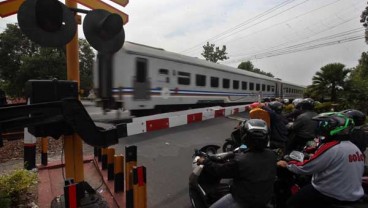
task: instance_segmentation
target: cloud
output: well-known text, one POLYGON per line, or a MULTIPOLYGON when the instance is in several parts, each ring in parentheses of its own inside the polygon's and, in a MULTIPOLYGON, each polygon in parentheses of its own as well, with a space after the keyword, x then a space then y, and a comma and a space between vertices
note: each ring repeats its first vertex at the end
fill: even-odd
MULTIPOLYGON (((129 21, 124 27, 126 34, 126 40, 164 49, 170 51, 201 58, 202 46, 208 41, 219 46, 226 45, 230 60, 223 63, 235 67, 243 60, 251 60, 254 65, 264 71, 269 72, 284 80, 305 85, 310 84, 313 75, 324 65, 337 62, 344 64, 348 67, 356 66, 362 52, 368 49, 363 39, 347 42, 342 41, 338 45, 338 41, 355 36, 363 35, 364 29, 360 22, 360 14, 367 5, 365 1, 340 0, 297 0, 293 1, 273 0, 185 0, 162 0, 158 1, 136 0, 131 0, 126 7, 120 7, 110 1, 106 1, 129 15, 129 21), (306 50, 310 47, 318 44, 322 45, 332 41, 337 42, 333 45, 306 50), (353 33, 344 35, 341 33, 357 30, 353 33), (331 37, 338 34, 341 36, 331 37)), ((1 19, 0 28, 4 30, 6 22, 16 22, 16 15, 12 17, 1 19)), ((84 37, 81 25, 79 31, 80 37, 84 37)))

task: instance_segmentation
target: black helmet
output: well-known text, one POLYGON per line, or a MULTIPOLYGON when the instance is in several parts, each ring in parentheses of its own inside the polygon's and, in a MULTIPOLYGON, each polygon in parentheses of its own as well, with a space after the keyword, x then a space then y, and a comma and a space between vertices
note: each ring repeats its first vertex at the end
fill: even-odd
POLYGON ((327 139, 334 136, 341 136, 348 135, 354 126, 354 121, 343 113, 335 112, 329 112, 327 113, 322 113, 314 117, 313 116, 313 120, 319 121, 317 129, 317 135, 323 136, 327 139))
POLYGON ((340 112, 343 113, 347 115, 349 117, 353 119, 355 126, 360 126, 364 124, 366 119, 366 115, 362 112, 358 110, 352 109, 348 109, 340 112))
POLYGON ((298 103, 298 107, 303 110, 313 110, 314 108, 314 100, 310 98, 306 98, 304 99, 300 102, 298 103))
POLYGON ((274 102, 270 102, 268 105, 272 110, 279 114, 281 114, 283 108, 283 104, 281 102, 277 101, 272 101, 274 102))
POLYGON ((243 124, 242 128, 242 132, 243 134, 242 139, 243 143, 247 145, 250 149, 258 150, 262 150, 267 147, 269 137, 267 124, 264 120, 258 119, 250 119, 243 124))

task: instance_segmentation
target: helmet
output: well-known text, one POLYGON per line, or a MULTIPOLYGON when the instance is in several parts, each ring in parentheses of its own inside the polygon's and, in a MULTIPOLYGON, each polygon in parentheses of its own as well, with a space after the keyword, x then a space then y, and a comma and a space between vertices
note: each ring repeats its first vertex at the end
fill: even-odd
POLYGON ((300 108, 299 103, 304 99, 301 98, 297 98, 293 100, 292 103, 293 104, 295 108, 299 109, 300 108))
POLYGON ((297 104, 298 108, 302 109, 303 110, 313 110, 314 108, 314 100, 310 98, 306 98, 304 99, 300 102, 297 104))
POLYGON ((250 119, 243 124, 242 131, 243 134, 242 139, 243 143, 247 145, 250 149, 258 150, 262 150, 267 147, 269 136, 268 128, 266 122, 260 119, 250 119))
POLYGON ((327 113, 322 113, 314 117, 313 116, 313 120, 319 121, 317 129, 317 135, 323 136, 328 139, 329 138, 333 136, 342 135, 348 135, 354 126, 354 121, 350 118, 344 114, 337 112, 329 112, 327 113))
POLYGON ((352 109, 348 109, 340 112, 343 113, 347 115, 349 117, 353 119, 355 126, 360 126, 364 124, 366 119, 366 115, 362 112, 358 110, 352 109))
POLYGON ((289 104, 290 100, 289 102, 289 99, 284 99, 283 102, 285 104, 289 104))
POLYGON ((265 98, 264 97, 263 102, 271 102, 271 99, 267 97, 268 98, 265 98))
POLYGON ((262 106, 262 103, 257 102, 253 102, 255 103, 250 104, 250 109, 252 109, 262 106))
POLYGON ((283 108, 283 104, 281 102, 277 101, 274 101, 268 104, 268 106, 274 111, 279 114, 281 114, 283 108))

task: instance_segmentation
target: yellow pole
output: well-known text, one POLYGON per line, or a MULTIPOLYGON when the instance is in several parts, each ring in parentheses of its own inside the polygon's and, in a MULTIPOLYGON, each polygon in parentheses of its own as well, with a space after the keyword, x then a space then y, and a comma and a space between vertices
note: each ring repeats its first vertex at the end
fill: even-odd
MULTIPOLYGON (((73 135, 69 135, 64 137, 65 166, 65 173, 67 178, 73 178, 75 182, 79 182, 84 181, 83 155, 83 144, 81 139, 77 133, 73 135)), ((78 82, 78 89, 80 81, 79 72, 79 56, 78 33, 78 29, 73 39, 68 43, 66 47, 67 65, 67 80, 73 80, 78 82)), ((66 0, 66 6, 73 8, 77 8, 77 3, 70 0, 66 0)))

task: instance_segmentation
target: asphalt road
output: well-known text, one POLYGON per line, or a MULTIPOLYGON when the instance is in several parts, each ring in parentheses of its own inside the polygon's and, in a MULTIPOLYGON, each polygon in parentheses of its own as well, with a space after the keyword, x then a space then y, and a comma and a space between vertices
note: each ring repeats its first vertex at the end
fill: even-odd
MULTIPOLYGON (((116 150, 116 154, 124 154, 125 146, 133 145, 137 145, 138 166, 145 165, 147 172, 147 181, 148 207, 153 208, 187 208, 191 207, 188 194, 188 178, 192 170, 191 165, 194 149, 197 149, 207 144, 216 144, 221 146, 224 142, 225 138, 229 137, 232 130, 237 124, 238 120, 231 118, 222 117, 188 125, 171 128, 143 134, 136 135, 120 139, 118 144, 113 146, 116 150)), ((244 118, 244 115, 239 114, 237 117, 244 118)))

